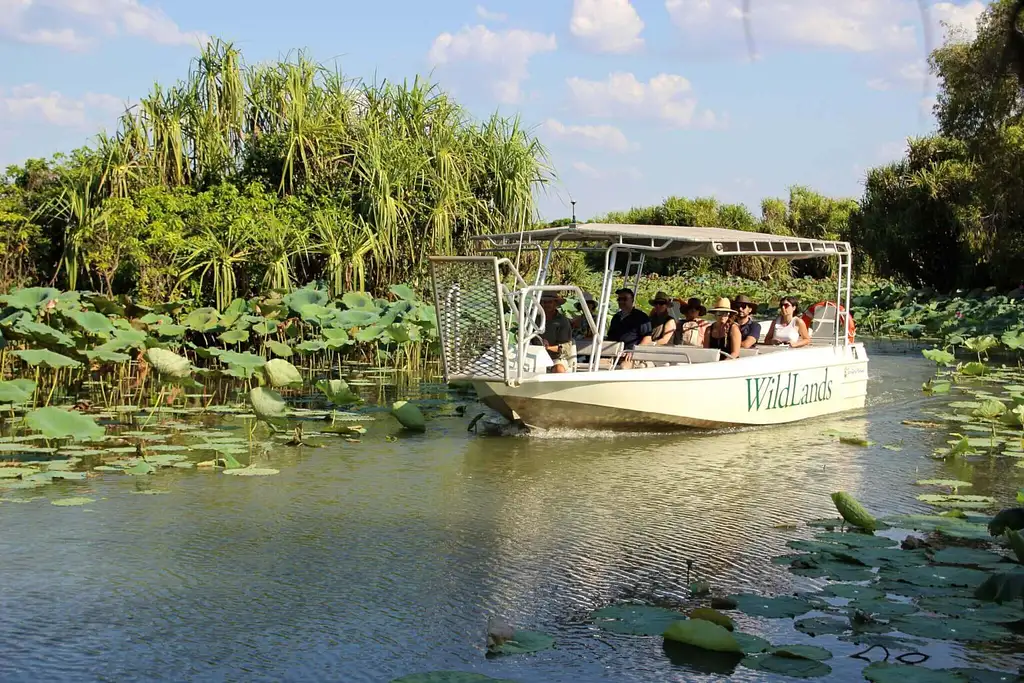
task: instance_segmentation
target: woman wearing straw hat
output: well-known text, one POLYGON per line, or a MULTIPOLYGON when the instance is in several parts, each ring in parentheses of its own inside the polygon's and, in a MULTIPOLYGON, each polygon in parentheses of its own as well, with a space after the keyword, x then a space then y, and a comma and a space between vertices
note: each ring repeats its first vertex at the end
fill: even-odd
POLYGON ((652 327, 649 345, 666 345, 672 343, 676 328, 676 321, 669 311, 671 299, 664 291, 659 290, 649 304, 653 307, 649 316, 652 327))
POLYGON ((702 319, 708 312, 699 298, 693 297, 684 303, 680 302, 684 319, 678 327, 675 343, 687 346, 704 347, 704 339, 709 322, 702 319))
POLYGON ((713 308, 708 309, 716 318, 705 335, 704 347, 717 349, 730 358, 738 358, 741 345, 741 337, 739 326, 730 319, 737 312, 733 309, 729 299, 723 297, 718 300, 713 308))

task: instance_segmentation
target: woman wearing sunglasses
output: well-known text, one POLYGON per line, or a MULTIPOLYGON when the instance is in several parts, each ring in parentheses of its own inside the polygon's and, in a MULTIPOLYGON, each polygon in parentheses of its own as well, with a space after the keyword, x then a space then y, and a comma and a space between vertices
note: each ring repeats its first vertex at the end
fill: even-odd
POLYGON ((739 327, 732 319, 736 312, 733 308, 729 299, 722 297, 718 301, 714 307, 707 310, 715 316, 715 321, 708 329, 704 337, 704 347, 717 349, 729 358, 734 359, 738 357, 741 346, 741 335, 739 327))
POLYGON ((805 323, 797 314, 797 303, 794 297, 787 296, 780 299, 780 315, 773 320, 765 338, 765 343, 769 345, 785 345, 795 348, 801 347, 811 343, 811 338, 805 323))

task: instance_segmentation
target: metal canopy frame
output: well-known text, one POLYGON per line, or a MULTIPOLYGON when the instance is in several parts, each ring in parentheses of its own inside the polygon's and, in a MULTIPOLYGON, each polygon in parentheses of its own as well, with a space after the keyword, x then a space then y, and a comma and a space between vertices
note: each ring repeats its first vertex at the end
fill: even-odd
POLYGON ((575 223, 565 226, 527 231, 476 236, 471 239, 484 243, 483 251, 491 253, 547 245, 549 251, 558 243, 557 251, 603 251, 612 246, 657 253, 659 258, 696 257, 761 256, 794 260, 852 254, 849 242, 804 238, 713 227, 658 226, 591 223, 575 223))

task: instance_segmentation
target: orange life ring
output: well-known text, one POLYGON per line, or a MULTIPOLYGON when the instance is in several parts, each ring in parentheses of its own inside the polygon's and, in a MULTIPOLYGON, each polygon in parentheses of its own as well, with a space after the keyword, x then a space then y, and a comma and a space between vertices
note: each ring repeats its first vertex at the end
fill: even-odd
MULTIPOLYGON (((835 302, 827 301, 822 301, 816 303, 805 310, 801 316, 809 331, 816 311, 819 307, 832 306, 836 306, 835 302)), ((850 343, 854 343, 855 337, 855 322, 852 316, 848 314, 843 306, 838 306, 840 313, 847 319, 847 325, 848 339, 850 343)))

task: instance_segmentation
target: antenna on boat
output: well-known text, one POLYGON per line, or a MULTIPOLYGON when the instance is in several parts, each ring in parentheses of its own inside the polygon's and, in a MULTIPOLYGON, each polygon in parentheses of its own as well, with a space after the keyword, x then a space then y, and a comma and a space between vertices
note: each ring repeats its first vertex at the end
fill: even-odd
POLYGON ((571 223, 575 226, 576 222, 576 218, 575 209, 576 201, 572 199, 570 199, 570 201, 572 209, 571 219, 571 223))

